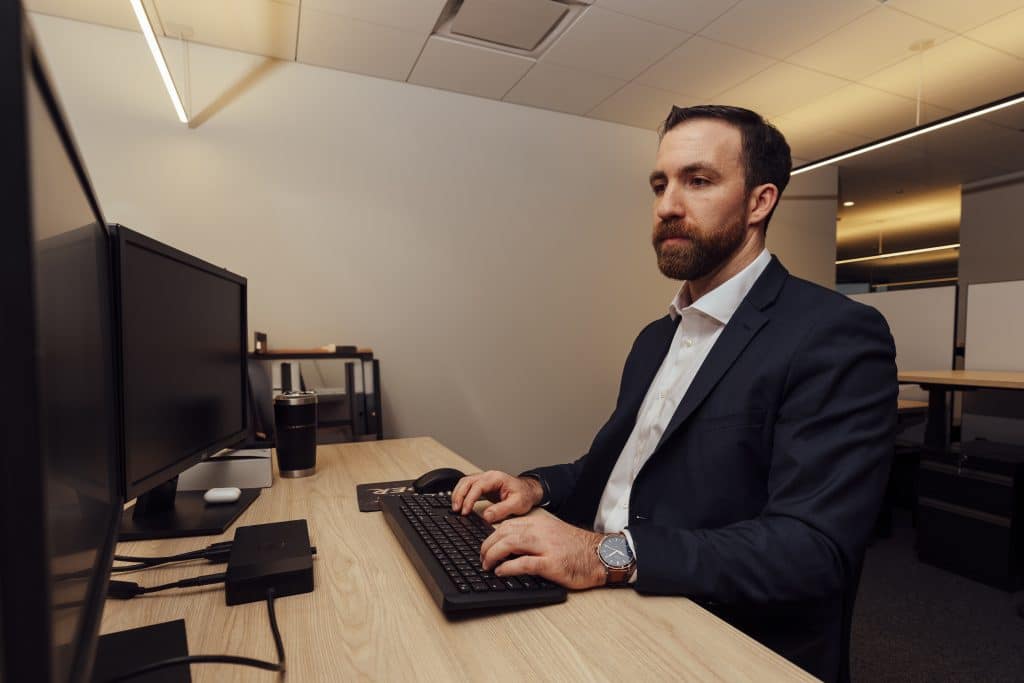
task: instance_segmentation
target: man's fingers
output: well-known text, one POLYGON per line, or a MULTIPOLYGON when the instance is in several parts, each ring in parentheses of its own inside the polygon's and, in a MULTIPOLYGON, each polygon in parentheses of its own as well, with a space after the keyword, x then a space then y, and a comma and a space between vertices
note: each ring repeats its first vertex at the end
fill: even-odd
POLYGON ((483 513, 484 519, 489 522, 497 522, 505 519, 511 515, 518 514, 523 514, 529 510, 524 510, 525 502, 520 494, 514 494, 503 501, 494 504, 488 507, 483 513))
POLYGON ((505 529, 501 528, 485 540, 481 547, 481 562, 485 570, 491 569, 509 555, 514 554, 526 555, 535 552, 532 536, 526 531, 519 528, 505 529))
POLYGON ((493 571, 496 576, 539 575, 543 576, 545 571, 546 563, 542 557, 527 555, 508 560, 498 565, 493 571))
POLYGON ((473 482, 470 486, 461 504, 460 511, 461 515, 468 515, 473 509, 473 507, 487 489, 486 488, 485 479, 482 477, 473 482))
POLYGON ((452 492, 452 511, 461 509, 462 503, 465 495, 472 483, 482 475, 476 474, 460 478, 452 492))

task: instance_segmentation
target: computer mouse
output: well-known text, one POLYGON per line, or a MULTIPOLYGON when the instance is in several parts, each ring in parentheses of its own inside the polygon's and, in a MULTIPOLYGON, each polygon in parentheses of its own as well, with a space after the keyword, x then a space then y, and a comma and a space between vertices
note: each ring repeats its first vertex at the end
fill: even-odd
POLYGON ((460 479, 466 475, 457 469, 451 468, 440 468, 426 472, 413 482, 413 488, 416 493, 421 494, 437 493, 451 491, 460 479))
POLYGON ((236 487, 224 487, 222 488, 213 488, 206 491, 203 497, 205 502, 209 504, 221 504, 234 503, 240 498, 241 490, 236 487))

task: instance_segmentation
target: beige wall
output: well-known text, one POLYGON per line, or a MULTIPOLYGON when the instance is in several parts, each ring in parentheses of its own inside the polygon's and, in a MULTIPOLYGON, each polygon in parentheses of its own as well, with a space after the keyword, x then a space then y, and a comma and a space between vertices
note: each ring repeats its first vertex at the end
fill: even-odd
MULTIPOLYGON (((657 144, 654 132, 293 63, 266 63, 262 58, 199 46, 190 48, 192 110, 206 121, 191 131, 178 123, 140 35, 35 15, 36 28, 106 216, 249 277, 249 328, 268 332, 272 346, 312 346, 333 342, 372 346, 382 361, 387 433, 396 436, 429 434, 483 466, 513 469, 577 457, 612 410, 622 363, 635 335, 646 322, 663 314, 677 285, 658 275, 649 241, 650 198, 646 180, 657 144)), ((780 209, 770 230, 773 244, 791 270, 833 281, 835 201, 831 222, 804 215, 803 203, 780 209)), ((165 46, 184 85, 180 45, 165 46)))
POLYGON ((794 176, 783 194, 782 200, 770 222, 767 234, 767 246, 773 253, 777 254, 791 272, 796 275, 830 288, 835 288, 836 223, 838 184, 838 167, 830 166, 794 176))

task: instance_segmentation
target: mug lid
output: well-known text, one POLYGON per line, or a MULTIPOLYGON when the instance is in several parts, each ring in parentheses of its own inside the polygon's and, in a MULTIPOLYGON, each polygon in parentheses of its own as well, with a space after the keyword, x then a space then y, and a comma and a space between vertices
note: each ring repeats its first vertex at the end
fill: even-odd
POLYGON ((277 395, 274 399, 275 404, 279 403, 289 405, 305 405, 317 403, 317 394, 313 391, 289 391, 277 395))

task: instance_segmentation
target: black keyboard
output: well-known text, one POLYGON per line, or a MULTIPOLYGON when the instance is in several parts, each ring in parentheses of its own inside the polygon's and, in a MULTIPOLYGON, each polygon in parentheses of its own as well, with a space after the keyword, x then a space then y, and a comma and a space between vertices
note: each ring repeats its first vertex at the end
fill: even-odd
POLYGON ((567 590, 536 576, 499 577, 481 568, 480 549, 482 543, 495 529, 474 513, 465 517, 451 510, 450 493, 436 494, 406 494, 381 496, 381 506, 385 518, 442 611, 448 614, 486 608, 514 607, 558 603, 566 600, 567 590))

